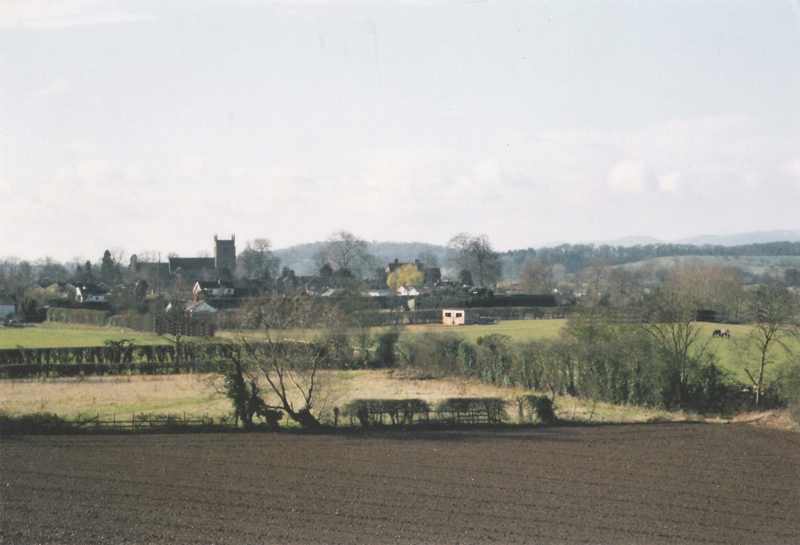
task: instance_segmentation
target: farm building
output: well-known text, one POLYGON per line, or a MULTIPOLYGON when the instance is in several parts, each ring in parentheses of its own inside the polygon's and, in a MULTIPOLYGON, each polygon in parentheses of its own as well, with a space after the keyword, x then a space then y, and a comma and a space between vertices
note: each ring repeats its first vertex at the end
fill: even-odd
POLYGON ((445 325, 470 325, 479 323, 480 319, 479 312, 465 309, 444 309, 442 312, 442 323, 445 325))

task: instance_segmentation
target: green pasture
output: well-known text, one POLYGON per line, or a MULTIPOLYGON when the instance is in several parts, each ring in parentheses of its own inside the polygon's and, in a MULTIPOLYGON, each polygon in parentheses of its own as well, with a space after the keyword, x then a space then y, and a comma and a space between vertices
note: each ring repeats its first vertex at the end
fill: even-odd
MULTIPOLYGON (((750 380, 745 372, 745 366, 749 367, 751 371, 756 370, 761 356, 745 341, 753 329, 752 325, 702 324, 699 342, 708 342, 707 349, 716 356, 717 364, 735 379, 746 384, 751 384, 750 380), (713 331, 722 328, 730 329, 731 338, 712 338, 713 331)), ((767 383, 786 365, 800 357, 800 339, 796 337, 786 337, 784 341, 790 352, 788 353, 775 343, 770 347, 769 357, 772 362, 766 367, 767 383)))
MULTIPOLYGON (((556 338, 567 321, 563 320, 510 320, 484 325, 447 326, 440 324, 433 324, 402 326, 396 327, 402 337, 410 337, 423 334, 455 334, 472 341, 492 334, 505 335, 516 341, 548 339, 556 338)), ((222 339, 233 341, 237 340, 243 336, 249 340, 256 341, 265 339, 265 332, 261 330, 246 330, 241 332, 225 331, 220 331, 215 335, 222 339)), ((287 331, 271 332, 272 338, 289 339, 313 338, 317 331, 286 330, 287 331)), ((365 330, 348 330, 347 334, 356 335, 364 333, 374 335, 392 329, 388 327, 378 327, 365 330)))
POLYGON ((137 344, 170 344, 168 338, 151 334, 136 332, 127 329, 63 324, 43 324, 34 326, 18 327, 5 327, 0 329, 0 349, 27 348, 61 348, 103 346, 106 340, 116 341, 132 340, 137 344))
POLYGON ((492 334, 509 336, 514 341, 540 340, 556 338, 568 321, 560 318, 552 320, 516 320, 500 321, 494 324, 478 325, 448 326, 440 324, 431 324, 419 326, 411 326, 404 328, 399 328, 401 335, 412 335, 424 333, 453 333, 473 341, 492 334))

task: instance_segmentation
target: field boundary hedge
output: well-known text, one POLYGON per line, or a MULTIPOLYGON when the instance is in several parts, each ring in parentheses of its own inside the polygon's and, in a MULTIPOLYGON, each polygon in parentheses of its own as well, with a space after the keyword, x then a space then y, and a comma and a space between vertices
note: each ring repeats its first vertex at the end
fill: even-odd
POLYGON ((350 424, 355 425, 357 421, 362 427, 381 426, 387 425, 400 426, 437 423, 442 424, 464 424, 468 425, 483 424, 501 424, 508 404, 505 400, 498 398, 450 398, 443 400, 433 409, 425 400, 413 399, 356 399, 344 407, 343 416, 350 419, 350 424))
POLYGON ((14 379, 48 377, 69 377, 99 375, 138 374, 174 374, 184 372, 210 372, 214 370, 217 362, 239 355, 240 347, 232 343, 184 343, 169 345, 136 345, 131 342, 122 341, 108 343, 104 346, 63 348, 21 348, 0 350, 0 361, 4 362, 0 370, 0 376, 4 379, 14 379))
POLYGON ((103 310, 81 309, 72 308, 52 307, 47 309, 47 322, 86 324, 90 325, 105 326, 113 313, 103 310))
POLYGON ((163 432, 200 432, 235 428, 226 417, 215 419, 206 415, 198 416, 183 414, 172 414, 132 413, 130 418, 117 419, 115 414, 111 419, 105 418, 101 419, 99 415, 92 417, 79 417, 75 419, 64 419, 53 413, 37 413, 18 416, 0 415, 0 422, 4 435, 38 435, 115 432, 140 433, 163 432))
MULTIPOLYGON (((412 398, 408 399, 357 399, 346 405, 341 415, 350 420, 349 429, 386 428, 400 427, 501 425, 509 404, 501 398, 447 398, 434 407, 424 400, 412 398)), ((215 418, 206 415, 136 413, 132 413, 129 418, 90 416, 79 416, 74 419, 65 419, 53 413, 35 413, 17 416, 0 415, 0 427, 5 435, 62 434, 116 432, 136 433, 141 432, 188 432, 227 431, 239 429, 233 418, 225 416, 215 418)), ((265 423, 256 425, 256 429, 271 431, 275 430, 265 423)), ((337 422, 329 430, 340 429, 337 422)), ((551 424, 553 420, 542 422, 551 424)))

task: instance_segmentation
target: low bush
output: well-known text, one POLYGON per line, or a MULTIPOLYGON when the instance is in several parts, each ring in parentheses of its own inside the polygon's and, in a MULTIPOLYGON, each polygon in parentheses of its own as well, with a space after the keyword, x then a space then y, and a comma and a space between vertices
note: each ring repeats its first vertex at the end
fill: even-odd
POLYGON ((544 395, 539 396, 530 396, 529 403, 539 421, 545 424, 552 424, 556 419, 553 402, 550 398, 544 395))
POLYGON ((502 423, 505 412, 507 406, 507 402, 500 398, 448 398, 440 403, 437 407, 437 412, 440 419, 446 422, 471 424, 490 423, 494 424, 502 423))
POLYGON ((3 435, 36 434, 49 434, 64 433, 73 430, 73 425, 53 413, 36 413, 17 416, 0 415, 0 431, 3 435))

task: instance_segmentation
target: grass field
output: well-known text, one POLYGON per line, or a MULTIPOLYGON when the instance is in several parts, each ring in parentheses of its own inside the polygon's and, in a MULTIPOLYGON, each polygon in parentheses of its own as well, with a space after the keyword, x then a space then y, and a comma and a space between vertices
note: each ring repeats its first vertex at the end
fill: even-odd
POLYGON ((8 327, 0 328, 0 349, 21 348, 58 348, 102 346, 106 340, 120 341, 124 339, 131 339, 137 344, 169 344, 168 338, 150 334, 137 332, 127 329, 91 326, 52 324, 47 323, 39 325, 22 327, 8 327))
POLYGON ((453 326, 447 326, 440 324, 432 324, 408 326, 398 328, 402 335, 409 335, 428 332, 445 333, 454 333, 473 341, 480 337, 484 337, 491 334, 505 335, 517 341, 548 339, 556 338, 568 321, 560 318, 555 320, 515 320, 501 321, 495 324, 487 325, 453 326))
MULTIPOLYGON (((473 341, 480 337, 484 337, 491 334, 506 335, 516 341, 555 338, 557 337, 567 321, 562 319, 556 320, 517 320, 501 321, 495 324, 488 325, 448 326, 440 324, 431 324, 400 326, 396 327, 402 337, 407 336, 428 333, 449 333, 456 334, 473 341)), ((264 339, 264 332, 257 330, 247 330, 242 332, 226 331, 217 332, 217 337, 228 340, 236 340, 242 335, 251 340, 264 339)), ((303 338, 303 332, 299 330, 281 331, 279 336, 286 338, 303 338)), ((377 333, 391 329, 387 327, 369 329, 371 333, 377 333)))

